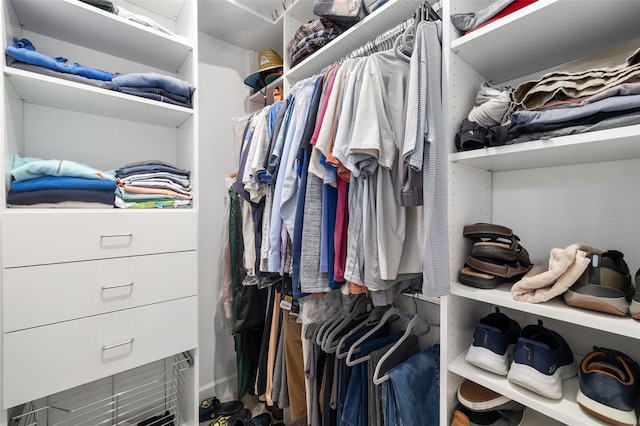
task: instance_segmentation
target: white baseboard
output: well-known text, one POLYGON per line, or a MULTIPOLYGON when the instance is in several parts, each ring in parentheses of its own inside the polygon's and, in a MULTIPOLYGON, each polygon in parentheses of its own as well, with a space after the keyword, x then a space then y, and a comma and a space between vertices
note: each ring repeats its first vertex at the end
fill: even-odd
POLYGON ((234 399, 237 394, 237 374, 230 375, 220 378, 206 384, 201 384, 199 388, 200 401, 215 396, 222 400, 234 399))

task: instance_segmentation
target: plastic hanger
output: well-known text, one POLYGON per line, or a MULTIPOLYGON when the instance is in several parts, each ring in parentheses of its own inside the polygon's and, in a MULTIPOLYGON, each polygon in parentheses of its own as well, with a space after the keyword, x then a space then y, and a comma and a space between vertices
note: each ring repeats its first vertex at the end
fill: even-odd
POLYGON ((315 343, 320 346, 322 345, 322 339, 325 333, 329 327, 333 325, 333 324, 336 320, 334 319, 330 319, 332 320, 328 320, 321 324, 321 325, 318 329, 315 336, 315 343))
POLYGON ((421 322, 427 326, 427 330, 420 335, 425 335, 429 333, 432 327, 439 327, 439 324, 430 323, 423 319, 416 313, 409 322, 404 333, 400 338, 380 359, 376 365, 373 376, 373 384, 379 385, 390 378, 387 374, 379 378, 381 367, 383 364, 398 347, 407 339, 414 329, 417 324, 421 322))
POLYGON ((355 334, 365 327, 374 325, 378 323, 381 319, 384 313, 388 309, 380 309, 380 307, 374 307, 369 313, 368 317, 363 321, 355 327, 350 330, 346 335, 342 336, 336 347, 335 351, 337 359, 343 359, 347 357, 348 353, 348 348, 346 352, 341 352, 342 349, 347 347, 346 340, 351 336, 355 334))
MULTIPOLYGON (((404 334, 400 338, 380 359, 376 365, 374 372, 373 379, 374 384, 378 385, 385 381, 389 379, 388 375, 378 378, 382 364, 390 355, 394 350, 398 348, 403 341, 410 335, 417 322, 421 319, 416 313, 413 317, 408 324, 404 334)), ((428 333, 430 330, 430 326, 427 331, 428 333)))
POLYGON ((338 322, 329 332, 323 340, 322 349, 327 353, 334 353, 339 343, 335 341, 340 332, 346 327, 350 325, 355 321, 361 321, 369 316, 369 308, 372 307, 372 300, 368 297, 362 297, 355 302, 350 312, 343 320, 338 322))
POLYGON ((380 320, 376 326, 356 341, 350 348, 347 354, 346 358, 346 362, 347 366, 353 366, 368 359, 368 357, 362 357, 357 360, 353 360, 354 353, 359 351, 359 346, 377 331, 382 328, 391 317, 395 316, 397 317, 405 315, 401 310, 394 306, 392 306, 385 312, 380 320))

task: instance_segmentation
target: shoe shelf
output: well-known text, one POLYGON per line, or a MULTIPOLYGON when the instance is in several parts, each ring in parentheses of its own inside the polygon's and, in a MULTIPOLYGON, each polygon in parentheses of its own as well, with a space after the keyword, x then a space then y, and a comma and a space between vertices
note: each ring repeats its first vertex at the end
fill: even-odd
MULTIPOLYGON (((576 2, 562 0, 538 0, 538 1, 452 41, 450 49, 492 83, 499 83, 578 59, 598 52, 622 42, 640 36, 640 28, 637 24, 638 4, 634 1, 617 1, 614 7, 603 7, 602 3, 597 1, 581 2, 579 17, 572 22, 567 21, 567 16, 576 16, 576 2), (603 28, 604 23, 616 23, 607 27, 607 37, 602 37, 600 31, 585 31, 586 28, 603 28)), ((478 7, 467 1, 475 10, 452 10, 452 13, 477 11, 478 7)))
POLYGON ((530 408, 527 413, 524 424, 536 425, 549 424, 548 422, 534 422, 538 415, 543 414, 568 425, 577 425, 586 426, 607 424, 583 412, 576 401, 576 397, 579 385, 578 376, 562 381, 563 393, 563 398, 559 400, 554 400, 544 397, 533 392, 513 384, 505 377, 494 374, 472 365, 465 360, 465 351, 449 363, 449 371, 466 378, 516 401, 530 408), (535 410, 538 414, 529 417, 530 410, 535 410))
POLYGON ((577 324, 594 329, 634 339, 640 339, 640 322, 634 320, 630 317, 623 317, 575 308, 565 305, 561 297, 542 303, 531 303, 514 300, 507 284, 491 290, 478 289, 454 282, 451 286, 451 293, 465 298, 487 303, 561 321, 572 324, 577 324))
POLYGON ((640 125, 633 125, 624 127, 597 131, 508 145, 454 153, 449 156, 450 161, 489 171, 502 171, 517 170, 529 168, 546 167, 640 158, 640 125))

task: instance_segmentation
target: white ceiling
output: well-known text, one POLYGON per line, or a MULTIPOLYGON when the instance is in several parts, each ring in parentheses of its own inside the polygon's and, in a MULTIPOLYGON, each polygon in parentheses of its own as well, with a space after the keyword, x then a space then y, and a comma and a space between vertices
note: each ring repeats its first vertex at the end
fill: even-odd
MULTIPOLYGON (((199 30, 213 36, 245 49, 253 50, 257 52, 270 48, 282 55, 283 45, 282 26, 280 22, 283 12, 282 0, 198 0, 199 30)), ((286 0, 289 4, 291 0, 286 0)))

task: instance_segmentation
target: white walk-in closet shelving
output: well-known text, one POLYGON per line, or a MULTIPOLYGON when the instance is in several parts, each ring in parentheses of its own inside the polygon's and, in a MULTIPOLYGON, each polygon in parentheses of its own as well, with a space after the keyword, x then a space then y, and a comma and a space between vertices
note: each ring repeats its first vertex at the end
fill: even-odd
POLYGON ((198 173, 197 2, 193 0, 158 1, 150 0, 113 1, 128 11, 151 19, 173 33, 165 33, 77 0, 3 0, 0 20, 5 47, 21 37, 30 40, 38 52, 114 73, 152 72, 177 77, 197 87, 190 109, 5 66, 0 84, 2 100, 2 177, 4 190, 0 196, 0 217, 2 228, 2 391, 2 424, 134 424, 149 417, 169 412, 178 424, 194 425, 198 394, 197 313, 198 173), (194 202, 189 209, 88 209, 10 208, 6 202, 13 156, 76 161, 101 170, 114 170, 137 161, 160 160, 191 171, 194 202))

